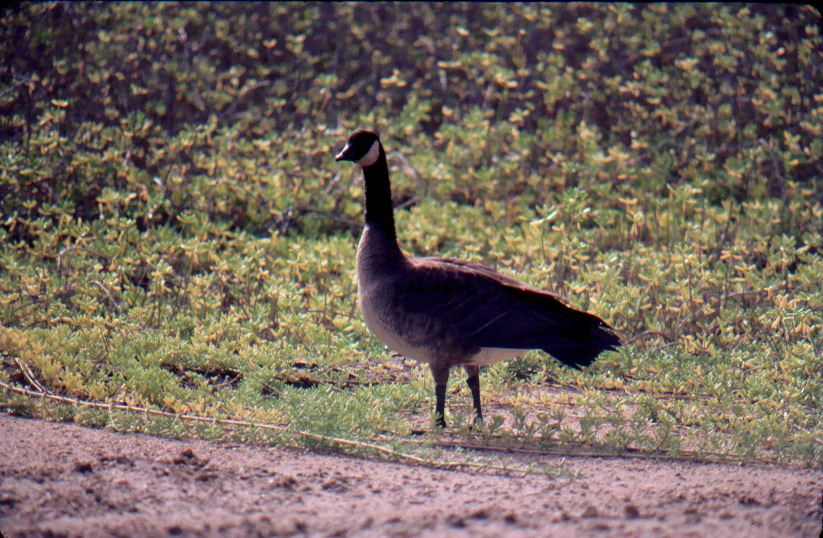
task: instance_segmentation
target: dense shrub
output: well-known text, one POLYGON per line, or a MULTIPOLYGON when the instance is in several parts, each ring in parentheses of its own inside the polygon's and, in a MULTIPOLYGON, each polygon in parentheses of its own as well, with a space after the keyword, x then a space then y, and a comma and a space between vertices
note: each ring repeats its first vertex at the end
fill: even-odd
MULTIPOLYGON (((823 241, 823 82, 819 12, 809 6, 763 4, 269 3, 18 3, 0 15, 0 382, 91 400, 142 405, 171 412, 258 420, 370 439, 407 430, 404 417, 424 407, 421 369, 400 380, 383 362, 390 361, 357 315, 352 272, 363 190, 356 167, 336 165, 332 156, 355 126, 378 129, 389 154, 401 242, 410 253, 452 255, 492 264, 609 320, 628 345, 599 359, 585 374, 569 372, 535 354, 489 368, 491 387, 517 378, 587 388, 574 397, 584 417, 571 429, 560 405, 539 426, 549 441, 571 440, 656 451, 692 447, 703 452, 819 462, 823 397, 823 241)), ((2 389, 3 409, 46 408, 2 389)), ((97 424, 81 412, 64 406, 57 414, 97 424)), ((131 413, 119 423, 154 432, 131 413)), ((157 432, 183 434, 175 419, 157 432)))
POLYGON ((34 220, 63 216, 87 220, 114 213, 134 217, 144 226, 175 223, 173 216, 187 210, 202 211, 252 231, 288 226, 286 212, 302 214, 308 204, 339 213, 340 207, 321 203, 331 175, 326 169, 331 147, 347 129, 357 125, 377 128, 394 140, 391 146, 419 154, 421 172, 441 183, 433 190, 462 203, 521 195, 529 206, 553 201, 548 192, 607 181, 628 196, 646 191, 666 196, 666 185, 696 184, 713 203, 799 196, 806 200, 821 200, 821 76, 819 16, 811 7, 764 5, 559 5, 453 4, 129 3, 113 4, 60 2, 19 5, 2 13, 0 91, 2 166, 0 190, 9 238, 32 239, 34 220), (218 190, 222 203, 212 205, 218 190))

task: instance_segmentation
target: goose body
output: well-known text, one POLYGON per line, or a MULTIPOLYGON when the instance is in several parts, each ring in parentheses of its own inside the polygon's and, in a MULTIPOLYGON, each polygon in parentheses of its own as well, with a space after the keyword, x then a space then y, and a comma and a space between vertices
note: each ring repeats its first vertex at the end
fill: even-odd
POLYGON ((567 365, 578 368, 589 365, 602 351, 615 349, 621 342, 609 326, 596 316, 570 308, 550 292, 520 282, 476 263, 440 257, 408 258, 399 249, 395 230, 388 169, 384 150, 376 134, 361 130, 352 134, 336 159, 352 161, 363 167, 366 189, 365 226, 358 245, 356 258, 359 306, 368 328, 390 349, 408 358, 429 364, 435 383, 437 425, 445 426, 444 414, 446 385, 451 367, 461 366, 466 370, 478 421, 482 419, 479 383, 479 367, 518 356, 532 349, 541 349, 567 365))

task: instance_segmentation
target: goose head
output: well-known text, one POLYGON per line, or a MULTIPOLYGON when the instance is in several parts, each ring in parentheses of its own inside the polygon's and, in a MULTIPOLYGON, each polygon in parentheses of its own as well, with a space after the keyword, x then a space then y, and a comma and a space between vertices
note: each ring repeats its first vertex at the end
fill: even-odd
POLYGON ((376 163, 380 155, 380 144, 378 136, 374 132, 363 130, 358 130, 351 134, 343 150, 335 157, 335 161, 350 161, 358 164, 364 168, 368 167, 376 163))

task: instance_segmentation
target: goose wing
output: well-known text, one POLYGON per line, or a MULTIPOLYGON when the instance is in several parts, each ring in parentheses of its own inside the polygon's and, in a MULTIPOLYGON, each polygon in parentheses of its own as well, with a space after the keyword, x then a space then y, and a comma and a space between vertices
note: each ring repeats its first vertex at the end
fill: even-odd
POLYGON ((556 295, 518 281, 478 264, 446 258, 411 258, 409 272, 396 282, 392 300, 393 305, 409 316, 429 318, 440 334, 467 348, 484 347, 519 349, 542 349, 567 365, 578 367, 589 365, 601 351, 615 349, 621 342, 608 325, 596 316, 567 307, 556 295))

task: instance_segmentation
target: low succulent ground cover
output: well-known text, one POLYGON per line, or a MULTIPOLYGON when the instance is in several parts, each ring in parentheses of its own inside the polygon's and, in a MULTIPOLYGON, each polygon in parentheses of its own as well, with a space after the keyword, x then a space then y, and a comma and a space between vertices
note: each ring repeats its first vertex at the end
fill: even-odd
POLYGON ((0 353, 0 405, 9 412, 161 434, 227 438, 429 458, 413 433, 427 428, 434 395, 427 370, 390 355, 365 328, 356 306, 353 253, 361 226, 363 189, 358 169, 334 163, 333 156, 354 127, 378 129, 389 154, 400 240, 408 253, 448 255, 483 262, 519 279, 553 291, 610 322, 627 343, 583 372, 566 370, 539 352, 485 369, 482 378, 491 413, 484 430, 468 432, 469 398, 460 376, 453 376, 450 404, 461 442, 548 449, 820 464, 823 460, 823 329, 823 107, 820 14, 809 6, 738 5, 272 4, 61 3, 23 3, 0 13, 0 353))

